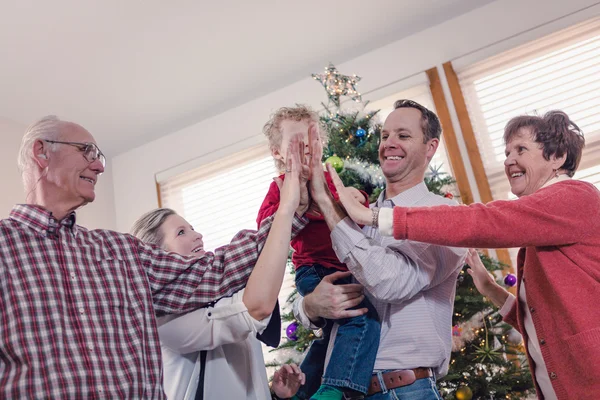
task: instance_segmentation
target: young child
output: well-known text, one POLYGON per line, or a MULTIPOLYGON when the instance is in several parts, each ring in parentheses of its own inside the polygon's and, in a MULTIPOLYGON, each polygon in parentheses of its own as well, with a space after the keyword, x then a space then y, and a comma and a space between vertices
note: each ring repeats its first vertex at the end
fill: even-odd
MULTIPOLYGON (((332 323, 328 323, 323 330, 323 337, 313 342, 301 366, 301 370, 306 374, 306 383, 296 395, 300 399, 362 399, 367 392, 370 383, 380 338, 380 326, 377 313, 373 306, 366 299, 355 308, 368 308, 368 313, 362 316, 338 320, 339 327, 335 342, 327 369, 324 374, 324 364, 332 323)), ((290 242, 294 250, 292 259, 296 272, 295 276, 296 288, 301 295, 305 296, 313 291, 322 278, 337 271, 347 271, 347 267, 339 261, 332 247, 329 228, 318 211, 311 206, 311 210, 306 214, 311 222, 290 242)), ((291 137, 299 133, 304 134, 304 142, 308 143, 308 131, 311 124, 317 126, 323 143, 327 142, 326 131, 319 128, 319 118, 316 112, 305 106, 285 107, 276 111, 264 126, 263 131, 269 141, 270 150, 281 173, 285 170, 285 156, 291 137)), ((275 213, 279 205, 279 188, 273 181, 258 214, 257 221, 259 226, 264 219, 275 213)), ((368 207, 368 195, 355 189, 354 195, 368 207)), ((329 174, 326 172, 327 183, 336 200, 338 196, 329 174)), ((336 283, 350 283, 350 278, 336 281, 336 283)))

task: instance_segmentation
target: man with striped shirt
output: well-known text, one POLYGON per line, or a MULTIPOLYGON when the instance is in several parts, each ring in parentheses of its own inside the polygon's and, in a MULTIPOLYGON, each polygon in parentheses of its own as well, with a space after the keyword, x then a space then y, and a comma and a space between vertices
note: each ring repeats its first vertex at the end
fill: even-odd
MULTIPOLYGON (((434 380, 447 373, 451 351, 451 327, 456 281, 466 255, 467 250, 407 241, 398 241, 380 234, 393 227, 385 226, 360 228, 335 204, 321 180, 323 175, 321 165, 313 164, 311 187, 313 199, 319 206, 331 231, 333 247, 340 261, 344 262, 357 281, 364 286, 367 295, 377 310, 381 321, 381 339, 372 379, 367 398, 372 400, 395 399, 441 399, 434 380)), ((418 103, 408 100, 399 100, 385 122, 381 135, 379 157, 382 171, 386 179, 386 189, 372 206, 374 222, 378 222, 378 212, 399 205, 403 206, 457 204, 451 200, 430 193, 423 181, 428 165, 438 146, 442 128, 436 115, 418 103)), ((294 312, 303 324, 315 328, 320 318, 336 319, 353 316, 362 310, 344 309, 357 303, 362 295, 355 285, 335 285, 325 279, 313 292, 294 304, 294 312)), ((318 138, 311 138, 311 149, 318 152, 318 138)), ((335 326, 331 336, 335 339, 335 326)))
MULTIPOLYGON (((7 219, 0 221, 0 398, 10 399, 33 398, 79 399, 84 398, 163 399, 161 357, 155 315, 185 313, 234 293, 243 287, 265 242, 272 220, 266 220, 257 231, 241 231, 233 238, 231 243, 199 258, 186 258, 143 243, 132 236, 106 230, 88 230, 76 224, 76 209, 94 200, 96 180, 104 171, 105 159, 91 134, 79 125, 52 117, 45 117, 27 129, 21 145, 19 163, 26 191, 26 204, 15 206, 7 219)), ((306 225, 307 219, 295 216, 293 223, 293 235, 306 225)))

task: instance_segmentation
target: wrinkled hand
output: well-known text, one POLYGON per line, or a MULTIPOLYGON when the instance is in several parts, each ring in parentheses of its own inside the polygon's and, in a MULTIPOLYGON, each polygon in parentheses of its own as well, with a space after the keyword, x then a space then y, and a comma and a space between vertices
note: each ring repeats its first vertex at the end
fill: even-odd
POLYGON ((305 375, 295 363, 284 365, 274 373, 272 384, 272 391, 280 398, 291 398, 296 394, 300 386, 305 383, 305 375))
POLYGON ((476 289, 484 296, 489 296, 490 289, 496 286, 500 286, 496 282, 492 274, 486 269, 481 260, 478 252, 474 249, 469 249, 466 262, 471 268, 466 271, 472 276, 476 289))
POLYGON ((354 195, 350 188, 346 188, 334 168, 329 164, 326 165, 329 173, 338 193, 340 201, 346 212, 357 224, 364 225, 372 225, 372 211, 364 206, 364 201, 362 202, 354 195))
POLYGON ((353 284, 333 285, 336 280, 351 276, 351 272, 346 272, 338 271, 323 278, 314 291, 307 295, 304 299, 304 311, 311 320, 315 321, 320 318, 333 319, 349 318, 365 314, 368 310, 365 308, 353 310, 349 309, 360 304, 364 298, 362 285, 358 284, 353 284))

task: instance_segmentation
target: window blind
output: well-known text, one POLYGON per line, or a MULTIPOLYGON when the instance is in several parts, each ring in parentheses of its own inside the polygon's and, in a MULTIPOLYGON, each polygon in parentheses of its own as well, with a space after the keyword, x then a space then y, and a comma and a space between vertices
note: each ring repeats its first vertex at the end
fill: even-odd
POLYGON ((584 132, 586 144, 579 169, 575 177, 598 185, 600 181, 600 76, 600 17, 582 23, 533 41, 457 71, 458 76, 482 157, 494 199, 511 198, 510 187, 504 173, 504 144, 502 139, 504 127, 510 118, 522 114, 542 115, 549 110, 558 109, 564 110, 584 132))

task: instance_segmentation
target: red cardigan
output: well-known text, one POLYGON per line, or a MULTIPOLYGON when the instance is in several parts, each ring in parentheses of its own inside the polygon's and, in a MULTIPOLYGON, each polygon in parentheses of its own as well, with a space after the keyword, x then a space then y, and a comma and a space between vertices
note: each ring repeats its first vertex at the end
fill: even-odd
MULTIPOLYGON (((530 195, 511 201, 497 201, 452 207, 447 206, 408 208, 394 207, 394 237, 442 245, 485 248, 525 247, 519 251, 517 269, 517 294, 523 279, 527 281, 527 301, 550 378, 558 399, 600 399, 600 192, 591 184, 574 180, 568 180, 553 184, 530 195)), ((517 327, 528 344, 524 327, 524 314, 518 300, 504 320, 517 327)))
MULTIPOLYGON (((330 230, 325 222, 323 217, 314 215, 307 214, 309 221, 308 225, 291 241, 291 245, 294 250, 292 257, 292 261, 296 269, 304 265, 308 265, 317 263, 328 268, 333 268, 344 271, 348 271, 346 265, 340 262, 332 248, 332 244, 330 236, 330 230)), ((279 206, 280 200, 280 194, 279 189, 276 183, 272 182, 268 192, 259 210, 257 218, 257 223, 259 227, 262 221, 276 212, 279 206)), ((335 200, 338 201, 339 197, 329 173, 325 171, 325 176, 329 189, 333 195, 335 200)), ((362 192, 366 199, 365 204, 367 208, 369 206, 368 197, 366 193, 362 192)), ((279 176, 283 180, 285 175, 279 176)))

